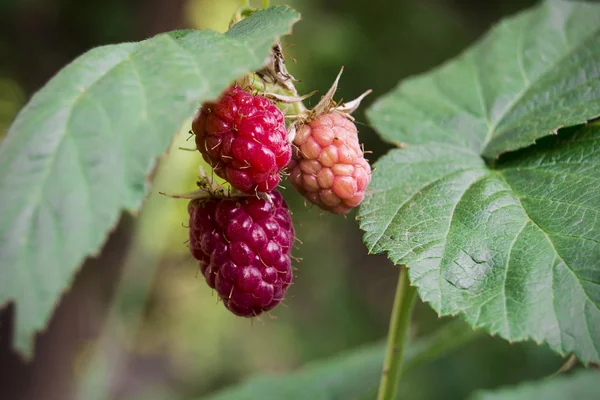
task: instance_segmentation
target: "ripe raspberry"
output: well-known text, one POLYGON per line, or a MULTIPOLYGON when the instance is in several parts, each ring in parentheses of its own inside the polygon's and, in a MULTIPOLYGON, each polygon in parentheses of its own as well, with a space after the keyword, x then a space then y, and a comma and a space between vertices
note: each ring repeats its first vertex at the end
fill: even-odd
POLYGON ((195 134, 196 145, 203 157, 214 169, 217 175, 226 180, 235 188, 245 193, 266 192, 273 190, 280 182, 279 171, 289 163, 291 156, 291 146, 288 142, 283 113, 266 97, 251 94, 238 87, 232 87, 226 91, 216 103, 205 103, 193 121, 192 129, 195 134))
POLYGON ((294 143, 298 150, 294 152, 294 158, 290 164, 290 179, 295 188, 312 203, 327 211, 337 214, 345 214, 362 202, 365 194, 365 190, 371 179, 371 169, 369 163, 364 157, 362 149, 358 141, 358 134, 356 126, 343 113, 331 112, 321 115, 307 124, 301 126, 297 131, 294 143))
POLYGON ((287 205, 279 192, 274 191, 266 195, 272 199, 273 203, 254 197, 240 197, 229 199, 204 199, 194 200, 189 203, 188 209, 190 216, 190 249, 193 256, 200 261, 200 269, 210 287, 215 289, 227 308, 238 316, 253 317, 276 306, 283 298, 293 276, 290 255, 295 235, 287 205))

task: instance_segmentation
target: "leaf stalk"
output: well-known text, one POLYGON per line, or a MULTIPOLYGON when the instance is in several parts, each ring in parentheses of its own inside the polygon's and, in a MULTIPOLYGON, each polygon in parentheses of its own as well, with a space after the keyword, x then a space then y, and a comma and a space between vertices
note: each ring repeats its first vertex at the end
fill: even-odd
POLYGON ((382 372, 377 400, 394 400, 396 396, 398 384, 402 369, 402 363, 404 347, 406 340, 411 317, 416 297, 416 288, 410 285, 408 274, 408 270, 405 266, 401 266, 394 301, 389 329, 385 358, 382 372))

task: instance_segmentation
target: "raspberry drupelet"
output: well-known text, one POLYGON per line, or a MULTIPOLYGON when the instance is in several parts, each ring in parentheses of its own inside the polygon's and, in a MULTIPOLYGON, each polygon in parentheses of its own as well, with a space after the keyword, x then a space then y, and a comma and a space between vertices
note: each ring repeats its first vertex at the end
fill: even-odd
POLYGON ((280 181, 280 172, 290 161, 292 150, 291 145, 288 141, 283 113, 266 97, 249 93, 237 86, 229 88, 215 103, 205 103, 198 112, 192 124, 192 130, 195 135, 197 149, 202 153, 203 157, 213 168, 216 174, 227 181, 235 188, 245 193, 268 192, 276 188, 280 181))
POLYGON ((344 114, 333 111, 320 115, 313 120, 300 126, 293 142, 296 147, 293 158, 289 166, 291 182, 298 191, 312 203, 327 211, 337 214, 345 214, 361 203, 365 195, 365 190, 371 180, 371 168, 364 155, 358 140, 358 132, 354 123, 344 114))
POLYGON ((200 269, 210 287, 215 289, 227 308, 237 316, 253 317, 271 309, 281 302, 293 277, 290 257, 295 234, 287 205, 278 190, 267 194, 271 201, 251 196, 244 196, 233 198, 213 198, 192 200, 189 204, 190 250, 192 254, 200 263, 200 269))

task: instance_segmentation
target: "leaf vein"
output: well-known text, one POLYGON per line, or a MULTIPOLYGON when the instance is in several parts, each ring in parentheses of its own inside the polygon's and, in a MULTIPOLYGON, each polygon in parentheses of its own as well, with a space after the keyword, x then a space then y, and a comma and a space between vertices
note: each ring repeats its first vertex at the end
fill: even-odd
POLYGON ((442 273, 443 261, 446 256, 448 248, 447 244, 450 233, 452 229, 453 223, 455 222, 456 210, 466 194, 473 186, 476 183, 487 176, 487 174, 482 174, 470 183, 461 194, 457 201, 452 209, 449 222, 448 227, 444 236, 444 252, 441 257, 439 266, 438 271, 439 271, 438 278, 438 289, 440 293, 440 307, 442 304, 442 298, 443 292, 441 287, 442 279, 442 273))
POLYGON ((597 29, 592 31, 589 35, 584 38, 575 46, 568 51, 537 76, 536 82, 535 82, 531 83, 516 94, 512 101, 508 104, 498 118, 490 127, 483 142, 484 144, 484 149, 489 143, 492 136, 497 127, 503 122, 505 118, 516 106, 535 85, 535 83, 543 79, 547 75, 554 70, 555 66, 560 64, 564 61, 571 57, 574 52, 581 50, 579 49, 587 45, 589 39, 599 34, 600 30, 597 29))
MULTIPOLYGON (((554 251, 557 257, 567 266, 568 270, 572 273, 580 287, 583 292, 588 300, 600 311, 600 305, 595 304, 592 300, 590 295, 579 281, 580 279, 578 275, 572 267, 573 266, 569 265, 557 249, 551 237, 548 232, 547 232, 531 218, 526 208, 521 201, 521 196, 513 189, 513 190, 517 196, 522 208, 526 215, 529 220, 544 234, 548 242, 554 251)), ((499 174, 506 183, 507 185, 512 187, 508 181, 501 175, 499 174)))
POLYGON ((508 337, 512 337, 511 333, 510 320, 508 314, 508 309, 506 289, 509 272, 512 253, 514 246, 518 240, 528 223, 526 220, 525 222, 519 230, 509 245, 505 271, 504 272, 502 288, 503 301, 504 305, 504 315, 506 323, 507 333, 508 337))
MULTIPOLYGON (((466 168, 453 171, 435 179, 425 184, 418 189, 420 190, 415 190, 407 199, 400 203, 389 219, 378 238, 374 240, 373 244, 369 250, 373 251, 375 246, 378 245, 380 246, 379 242, 381 239, 387 232, 391 224, 398 214, 403 207, 417 196, 424 190, 429 188, 436 184, 453 175, 458 175, 466 171, 470 170, 470 168, 466 168)), ((377 209, 372 212, 378 211, 377 209)))

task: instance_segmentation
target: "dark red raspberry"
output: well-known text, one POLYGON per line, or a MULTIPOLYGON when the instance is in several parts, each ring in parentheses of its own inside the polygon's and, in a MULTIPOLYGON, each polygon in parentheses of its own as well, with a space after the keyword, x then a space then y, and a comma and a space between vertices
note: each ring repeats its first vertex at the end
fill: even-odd
POLYGON ((189 203, 188 209, 190 216, 190 249, 193 256, 200 261, 200 269, 210 287, 215 289, 227 308, 236 315, 247 317, 253 317, 276 306, 282 299, 293 278, 290 256, 295 234, 287 205, 279 192, 275 191, 267 194, 272 200, 273 204, 265 200, 249 196, 226 199, 204 199, 194 200, 189 203))
POLYGON ((270 100, 263 96, 251 94, 236 86, 227 90, 216 103, 205 103, 197 114, 192 125, 197 148, 202 153, 203 157, 213 168, 216 174, 227 181, 235 188, 245 193, 268 192, 274 189, 280 182, 280 170, 287 165, 291 157, 291 145, 287 140, 287 135, 283 113, 270 100))
POLYGON ((366 188, 370 182, 371 176, 371 168, 364 155, 358 140, 358 133, 355 125, 346 115, 336 112, 330 112, 319 116, 310 122, 301 126, 297 131, 294 141, 296 148, 293 159, 290 164, 290 180, 296 189, 311 202, 325 210, 337 214, 344 214, 360 204, 364 198, 366 188))

